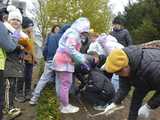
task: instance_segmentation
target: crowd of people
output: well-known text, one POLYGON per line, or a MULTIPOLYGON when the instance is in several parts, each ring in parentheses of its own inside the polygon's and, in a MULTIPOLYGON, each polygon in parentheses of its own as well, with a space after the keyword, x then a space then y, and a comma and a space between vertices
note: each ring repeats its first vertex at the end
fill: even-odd
POLYGON ((3 113, 5 112, 13 118, 21 114, 21 109, 16 107, 14 104, 14 100, 21 103, 27 101, 32 105, 37 105, 41 92, 48 82, 55 85, 56 94, 59 101, 59 109, 61 113, 75 113, 79 111, 79 107, 72 105, 69 100, 69 96, 72 92, 76 96, 84 97, 92 106, 96 110, 100 110, 109 111, 121 105, 121 102, 127 95, 132 86, 135 87, 130 108, 128 120, 137 120, 138 116, 145 118, 148 118, 151 111, 160 105, 160 97, 159 93, 160 89, 159 84, 160 80, 159 65, 160 60, 159 55, 160 51, 156 48, 145 48, 133 45, 131 37, 127 29, 124 28, 124 19, 118 16, 113 19, 113 30, 109 33, 98 33, 94 30, 90 28, 90 23, 89 19, 85 17, 81 17, 75 20, 73 23, 61 25, 54 25, 51 30, 51 32, 47 35, 43 49, 43 54, 45 62, 44 70, 33 91, 31 87, 33 67, 38 62, 35 56, 34 43, 33 22, 28 16, 23 16, 23 12, 14 6, 6 6, 2 5, 0 9, 0 78, 0 120, 3 120, 3 113), (143 99, 150 90, 154 90, 156 91, 154 95, 146 104, 142 105, 143 99))

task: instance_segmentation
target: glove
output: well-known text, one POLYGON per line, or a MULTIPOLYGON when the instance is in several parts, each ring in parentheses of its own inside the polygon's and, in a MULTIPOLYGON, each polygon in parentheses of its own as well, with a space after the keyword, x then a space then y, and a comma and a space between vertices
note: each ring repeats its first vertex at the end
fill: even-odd
POLYGON ((146 118, 145 119, 149 117, 150 113, 151 110, 149 105, 147 104, 144 105, 140 108, 138 112, 138 116, 142 118, 146 118))
POLYGON ((118 106, 114 103, 111 103, 110 105, 105 108, 105 112, 108 112, 116 108, 118 106))
POLYGON ((14 37, 17 42, 20 38, 20 33, 16 31, 12 34, 13 39, 14 37))

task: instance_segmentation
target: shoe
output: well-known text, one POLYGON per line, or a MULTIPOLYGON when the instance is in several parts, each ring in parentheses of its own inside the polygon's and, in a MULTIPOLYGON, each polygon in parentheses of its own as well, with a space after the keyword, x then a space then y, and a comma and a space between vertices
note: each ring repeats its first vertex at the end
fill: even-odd
POLYGON ((9 109, 8 114, 9 120, 13 119, 17 117, 21 114, 21 112, 20 108, 14 108, 10 110, 9 109))
POLYGON ((93 109, 96 110, 100 111, 104 111, 105 109, 108 105, 109 104, 102 106, 101 105, 97 105, 93 106, 93 109))
POLYGON ((25 94, 25 98, 27 101, 31 99, 31 92, 29 91, 28 90, 25 94))
POLYGON ((34 96, 30 99, 29 104, 31 105, 35 105, 39 102, 37 102, 38 100, 38 98, 34 96))
POLYGON ((79 111, 79 107, 73 106, 70 104, 66 106, 62 106, 61 111, 60 109, 61 113, 66 113, 64 114, 71 113, 75 113, 79 111))
POLYGON ((20 103, 26 102, 25 101, 25 97, 21 94, 17 94, 15 98, 16 101, 20 103))

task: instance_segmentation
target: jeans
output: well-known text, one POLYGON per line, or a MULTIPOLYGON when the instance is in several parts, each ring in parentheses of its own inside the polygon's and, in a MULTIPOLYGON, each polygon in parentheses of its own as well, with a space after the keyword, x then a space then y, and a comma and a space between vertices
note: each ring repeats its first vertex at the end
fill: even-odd
POLYGON ((114 73, 111 79, 111 83, 112 83, 115 90, 116 93, 119 88, 119 76, 115 74, 114 73))
POLYGON ((39 97, 41 92, 46 85, 49 81, 54 81, 54 78, 53 77, 55 73, 54 72, 52 69, 52 61, 51 60, 46 62, 45 61, 44 71, 40 78, 40 80, 39 80, 37 85, 33 93, 33 96, 38 98, 39 97))

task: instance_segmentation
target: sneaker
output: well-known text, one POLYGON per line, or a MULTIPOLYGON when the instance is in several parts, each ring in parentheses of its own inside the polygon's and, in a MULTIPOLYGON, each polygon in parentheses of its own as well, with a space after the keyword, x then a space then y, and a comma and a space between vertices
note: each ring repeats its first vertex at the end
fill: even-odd
POLYGON ((73 106, 70 104, 66 106, 63 106, 60 111, 62 112, 60 113, 66 113, 64 114, 71 113, 75 113, 79 111, 79 107, 73 106))
POLYGON ((9 119, 13 119, 17 117, 21 114, 21 112, 20 108, 14 108, 8 111, 8 115, 9 119))
POLYGON ((19 94, 17 96, 16 94, 15 100, 20 103, 26 102, 25 101, 25 97, 23 95, 19 94))
POLYGON ((93 109, 96 110, 100 111, 104 111, 105 109, 108 105, 109 104, 102 106, 101 105, 97 105, 93 106, 93 109))
POLYGON ((38 98, 34 96, 30 99, 29 104, 32 105, 36 105, 38 100, 38 98))
POLYGON ((31 99, 31 92, 29 91, 25 93, 25 98, 27 101, 31 99))

